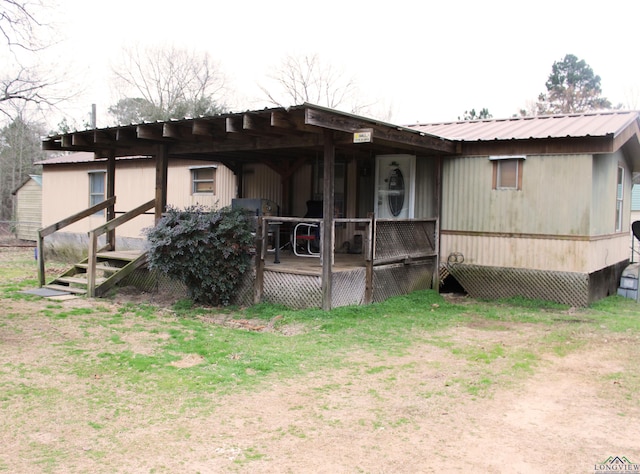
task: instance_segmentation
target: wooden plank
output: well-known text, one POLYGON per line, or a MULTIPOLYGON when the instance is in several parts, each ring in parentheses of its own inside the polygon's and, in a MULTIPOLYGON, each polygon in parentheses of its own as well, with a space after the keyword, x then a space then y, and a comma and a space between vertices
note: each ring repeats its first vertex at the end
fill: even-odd
POLYGON ((134 260, 144 253, 143 251, 135 250, 127 250, 125 251, 100 251, 97 253, 97 257, 102 259, 128 261, 129 262, 134 260))
POLYGON ((155 156, 156 164, 155 202, 155 224, 162 218, 162 215, 165 210, 167 202, 167 190, 168 168, 168 154, 166 146, 159 145, 155 156))
POLYGON ((43 238, 42 231, 39 231, 37 239, 37 248, 36 246, 37 255, 38 273, 39 287, 42 287, 45 283, 45 260, 43 250, 44 252, 43 238))
POLYGON ((115 286, 119 282, 131 274, 132 272, 146 264, 147 260, 147 253, 145 252, 112 275, 108 277, 98 286, 94 289, 94 295, 97 297, 103 296, 106 292, 115 286))
POLYGON ((163 133, 163 129, 162 124, 146 124, 144 125, 138 125, 136 128, 136 132, 137 138, 141 139, 150 140, 156 140, 154 141, 164 140, 163 133))
POLYGON ((87 270, 87 292, 88 296, 93 297, 95 296, 96 277, 96 264, 97 242, 97 234, 93 231, 89 231, 89 245, 87 261, 88 265, 87 270))
POLYGON ((103 209, 115 203, 116 198, 114 197, 106 199, 106 200, 91 207, 44 228, 39 231, 42 238, 53 233, 83 218, 90 216, 103 209))
MULTIPOLYGON (((98 271, 111 272, 115 272, 121 269, 123 267, 108 266, 104 265, 96 264, 96 270, 98 271)), ((79 263, 74 265, 77 268, 83 269, 87 269, 89 265, 85 263, 79 263)))
POLYGON ((332 266, 333 260, 334 238, 333 228, 334 226, 334 204, 335 200, 334 195, 335 188, 334 184, 335 176, 335 149, 333 141, 333 132, 330 130, 324 130, 324 167, 323 190, 323 219, 321 241, 322 281, 322 309, 326 311, 330 310, 332 306, 332 266))
MULTIPOLYGON (((110 150, 107 162, 107 176, 106 191, 107 191, 106 198, 115 197, 116 164, 115 150, 110 150)), ((115 250, 116 238, 115 227, 107 232, 106 240, 107 244, 111 249, 115 250)), ((106 208, 106 217, 107 221, 112 221, 115 217, 115 201, 106 208)))
POLYGON ((52 284, 48 284, 43 287, 46 288, 54 290, 67 292, 77 294, 86 294, 87 292, 86 290, 81 288, 71 287, 63 285, 52 284))
POLYGON ((455 154, 455 142, 407 128, 379 124, 354 116, 316 107, 305 108, 305 123, 326 129, 352 134, 357 130, 369 128, 373 130, 373 136, 376 143, 387 142, 391 145, 409 147, 413 149, 417 148, 440 153, 455 154))
POLYGON ((254 284, 254 304, 258 304, 262 302, 264 283, 264 277, 265 263, 263 253, 264 241, 266 234, 266 230, 268 225, 268 221, 263 221, 263 217, 258 217, 256 240, 256 251, 255 258, 256 278, 254 284))
MULTIPOLYGON (((154 207, 156 202, 155 199, 149 201, 122 215, 92 230, 98 235, 98 236, 111 231, 118 227, 120 225, 134 218, 148 210, 154 207)), ((106 247, 113 251, 113 246, 107 245, 106 247)))
MULTIPOLYGON (((65 283, 74 284, 87 285, 88 282, 86 278, 70 277, 60 277, 56 278, 55 282, 61 282, 65 283)), ((96 278, 96 283, 99 284, 105 281, 105 278, 96 278)))

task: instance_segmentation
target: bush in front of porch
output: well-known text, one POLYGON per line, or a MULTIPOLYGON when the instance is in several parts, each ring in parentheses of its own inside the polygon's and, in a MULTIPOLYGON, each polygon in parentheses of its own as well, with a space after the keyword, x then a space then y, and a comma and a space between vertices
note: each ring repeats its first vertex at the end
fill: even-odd
POLYGON ((251 256, 254 250, 254 222, 251 214, 244 210, 227 207, 212 210, 199 206, 192 206, 182 210, 170 207, 156 226, 147 230, 147 237, 149 242, 148 263, 150 270, 155 269, 185 284, 190 298, 197 302, 216 305, 228 305, 242 279, 243 274, 251 267, 251 256))

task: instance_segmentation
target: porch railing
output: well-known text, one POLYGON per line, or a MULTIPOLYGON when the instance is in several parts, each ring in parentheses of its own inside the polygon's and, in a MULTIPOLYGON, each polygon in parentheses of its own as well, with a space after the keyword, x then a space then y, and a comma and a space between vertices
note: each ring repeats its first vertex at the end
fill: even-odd
POLYGON ((48 226, 40 229, 37 236, 38 279, 40 288, 45 285, 45 268, 44 245, 44 237, 45 237, 72 224, 92 215, 115 204, 116 199, 115 195, 97 204, 48 226))
MULTIPOLYGON (((97 256, 101 251, 110 250, 115 250, 115 234, 112 242, 108 242, 104 247, 98 249, 98 237, 108 232, 112 232, 119 226, 142 214, 155 206, 155 199, 153 199, 109 221, 88 232, 89 245, 87 263, 87 293, 90 297, 95 295, 95 291, 97 256)), ((37 244, 38 271, 39 287, 45 286, 45 270, 44 237, 53 234, 53 233, 115 204, 116 199, 115 196, 53 224, 39 230, 37 244)))
MULTIPOLYGON (((89 232, 89 242, 87 276, 87 294, 92 297, 95 296, 96 269, 97 261, 97 255, 99 251, 97 247, 98 237, 103 234, 113 231, 119 226, 142 214, 155 206, 155 199, 153 199, 139 206, 134 209, 123 214, 94 229, 89 232)), ((114 247, 109 250, 115 250, 114 247)))
MULTIPOLYGON (((280 284, 285 281, 283 277, 274 277, 265 270, 301 275, 295 283, 312 299, 318 296, 318 288, 308 277, 320 277, 322 309, 328 308, 335 303, 341 304, 361 297, 361 301, 366 304, 398 294, 424 284, 426 275, 431 272, 431 285, 436 288, 437 276, 438 252, 438 219, 376 219, 372 216, 365 218, 335 218, 333 227, 329 231, 333 233, 331 253, 320 259, 322 270, 301 268, 295 265, 279 269, 271 265, 266 266, 267 252, 267 238, 270 233, 279 234, 278 225, 288 224, 293 227, 301 222, 317 224, 320 231, 320 240, 324 239, 326 232, 323 228, 323 219, 269 216, 258 218, 257 237, 256 272, 254 302, 261 303, 265 288, 265 279, 268 275, 270 297, 277 295, 297 304, 300 296, 272 286, 274 281, 280 284), (357 244, 365 272, 356 277, 358 269, 350 270, 341 264, 337 268, 333 266, 339 244, 335 243, 339 234, 356 243, 355 235, 361 235, 362 245, 357 244)), ((274 263, 280 263, 277 254, 274 263)))

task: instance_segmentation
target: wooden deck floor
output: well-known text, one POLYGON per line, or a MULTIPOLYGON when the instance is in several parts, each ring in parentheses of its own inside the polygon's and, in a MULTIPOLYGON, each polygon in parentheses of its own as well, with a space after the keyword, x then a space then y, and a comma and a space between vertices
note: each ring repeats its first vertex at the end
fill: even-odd
MULTIPOLYGON (((292 273, 310 275, 322 275, 322 266, 318 257, 300 257, 295 255, 289 251, 284 251, 280 253, 280 264, 274 263, 275 254, 269 252, 265 259, 265 269, 271 271, 276 271, 286 273, 292 273)), ((365 261, 363 255, 359 254, 335 254, 333 270, 335 272, 346 271, 365 266, 365 261)))

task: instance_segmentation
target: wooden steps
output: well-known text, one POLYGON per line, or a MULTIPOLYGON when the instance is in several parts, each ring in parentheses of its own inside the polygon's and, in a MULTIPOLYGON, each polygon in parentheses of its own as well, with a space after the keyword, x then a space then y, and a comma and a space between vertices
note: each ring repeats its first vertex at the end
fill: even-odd
POLYGON ((67 292, 80 295, 85 294, 98 297, 103 295, 116 284, 132 272, 146 263, 146 252, 142 251, 132 250, 130 251, 104 251, 96 254, 95 273, 95 284, 92 290, 89 280, 89 270, 91 266, 87 259, 74 265, 44 287, 49 289, 67 292))

